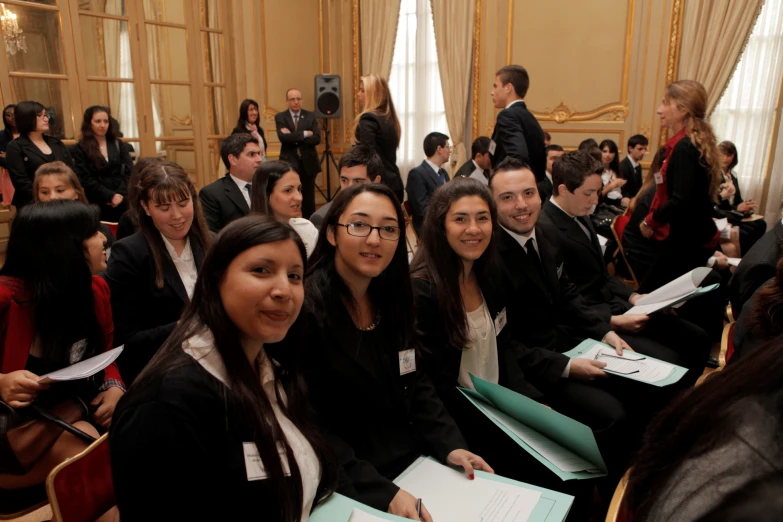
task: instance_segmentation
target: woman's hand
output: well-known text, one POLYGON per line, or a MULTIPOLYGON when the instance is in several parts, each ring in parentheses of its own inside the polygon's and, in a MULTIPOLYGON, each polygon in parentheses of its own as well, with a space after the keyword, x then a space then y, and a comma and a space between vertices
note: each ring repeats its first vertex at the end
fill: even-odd
POLYGON ((113 413, 117 403, 125 393, 118 387, 113 386, 108 389, 98 394, 89 405, 97 408, 93 415, 94 420, 102 427, 108 429, 111 423, 113 413))
POLYGON ((389 505, 388 512, 395 515, 413 520, 427 522, 433 522, 432 518, 423 503, 421 507, 421 519, 417 515, 417 511, 418 499, 403 489, 399 490, 389 505))
POLYGON ((494 470, 480 457, 464 449, 457 449, 449 453, 446 460, 448 464, 462 467, 470 480, 474 480, 474 471, 475 469, 494 474, 494 470))
POLYGON ((652 237, 653 235, 653 229, 645 222, 647 221, 642 221, 639 226, 641 232, 644 237, 648 239, 652 237))
POLYGON ((114 194, 111 201, 110 201, 109 205, 116 208, 118 206, 122 203, 123 199, 124 199, 122 195, 118 194, 114 194))
POLYGON ((0 398, 10 406, 14 408, 19 408, 29 406, 35 399, 41 391, 48 389, 49 385, 38 383, 40 377, 26 370, 20 370, 4 374, 0 374, 0 398))
POLYGON ((746 214, 750 214, 755 211, 756 203, 752 200, 746 200, 739 204, 737 208, 738 211, 746 214))

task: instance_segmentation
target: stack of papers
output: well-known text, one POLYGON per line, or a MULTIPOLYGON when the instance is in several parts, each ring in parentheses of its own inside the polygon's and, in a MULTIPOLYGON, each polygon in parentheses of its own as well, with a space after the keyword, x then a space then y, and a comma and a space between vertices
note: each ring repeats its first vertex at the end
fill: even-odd
POLYGON ((123 350, 123 346, 118 347, 72 365, 48 374, 41 376, 38 382, 42 384, 46 384, 56 382, 70 381, 88 378, 104 369, 117 359, 123 350))
POLYGON ((636 305, 629 309, 625 314, 649 314, 671 306, 677 305, 697 296, 711 291, 718 288, 719 284, 715 284, 699 289, 700 284, 712 270, 704 266, 691 271, 637 300, 636 305))

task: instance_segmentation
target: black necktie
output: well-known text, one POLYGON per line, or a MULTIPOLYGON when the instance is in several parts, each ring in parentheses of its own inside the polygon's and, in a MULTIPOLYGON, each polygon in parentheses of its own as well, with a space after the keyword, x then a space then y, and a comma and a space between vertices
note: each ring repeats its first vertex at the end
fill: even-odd
POLYGON ((446 172, 445 170, 441 168, 438 172, 440 182, 440 186, 441 185, 445 184, 446 180, 446 172))
POLYGON ((635 168, 635 174, 637 178, 637 180, 641 180, 642 172, 642 170, 641 165, 637 165, 635 168))
POLYGON ((544 272, 542 264, 538 253, 535 247, 535 238, 530 238, 525 244, 526 253, 528 259, 537 271, 543 282, 544 280, 544 272))

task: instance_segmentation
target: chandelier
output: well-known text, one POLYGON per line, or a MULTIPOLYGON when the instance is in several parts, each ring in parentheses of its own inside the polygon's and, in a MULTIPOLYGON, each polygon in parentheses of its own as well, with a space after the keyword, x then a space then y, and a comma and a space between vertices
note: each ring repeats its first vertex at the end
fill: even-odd
POLYGON ((13 56, 19 51, 27 52, 26 38, 23 34, 23 30, 19 28, 16 14, 9 10, 4 6, 2 6, 2 15, 0 15, 0 25, 2 28, 7 54, 13 56))

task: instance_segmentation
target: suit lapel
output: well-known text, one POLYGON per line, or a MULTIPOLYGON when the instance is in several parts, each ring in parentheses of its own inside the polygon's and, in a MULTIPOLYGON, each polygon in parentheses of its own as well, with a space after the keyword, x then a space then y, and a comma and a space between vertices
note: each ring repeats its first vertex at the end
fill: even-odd
POLYGON ((250 211, 246 201, 239 188, 228 173, 224 178, 224 187, 227 193, 228 198, 241 210, 246 214, 250 211))
MULTIPOLYGON (((547 297, 551 301, 550 291, 546 283, 538 276, 536 268, 529 260, 522 246, 511 236, 506 231, 501 229, 500 235, 504 237, 498 243, 503 245, 504 255, 510 262, 508 265, 513 272, 511 275, 518 283, 520 279, 526 279, 539 289, 542 295, 547 297)), ((541 256, 541 261, 547 274, 545 259, 541 256)), ((539 236, 537 233, 537 240, 539 236)))
POLYGON ((592 239, 595 234, 589 223, 589 218, 582 221, 591 233, 591 238, 588 238, 584 231, 575 220, 567 215, 550 200, 545 205, 545 211, 552 220, 559 230, 563 232, 567 240, 575 242, 579 244, 594 256, 598 256, 600 261, 600 245, 597 246, 598 250, 596 252, 596 244, 592 239))
MULTIPOLYGON (((29 162, 29 157, 37 157, 41 159, 44 163, 48 162, 49 160, 46 156, 36 145, 27 139, 27 141, 22 143, 24 147, 23 151, 25 156, 26 156, 29 162)), ((55 148, 51 142, 45 140, 49 146, 53 153, 55 148)))

